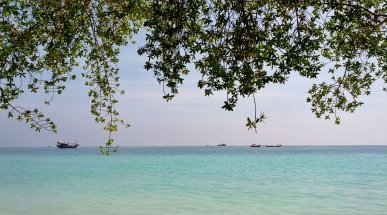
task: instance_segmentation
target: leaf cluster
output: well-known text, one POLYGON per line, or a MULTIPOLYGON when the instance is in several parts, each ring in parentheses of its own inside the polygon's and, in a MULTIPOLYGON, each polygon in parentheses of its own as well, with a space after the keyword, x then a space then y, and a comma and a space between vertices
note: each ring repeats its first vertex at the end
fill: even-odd
MULTIPOLYGON (((42 129, 56 132, 56 126, 51 120, 45 119, 43 125, 41 120, 44 116, 37 109, 31 110, 13 104, 24 92, 38 93, 42 91, 49 96, 45 103, 49 104, 56 94, 60 94, 65 90, 67 81, 76 79, 77 74, 72 71, 80 65, 84 65, 82 74, 86 81, 86 85, 90 87, 89 95, 91 99, 91 111, 97 122, 105 124, 105 130, 109 132, 109 140, 112 132, 116 131, 119 123, 126 124, 118 118, 119 114, 115 107, 117 101, 115 94, 124 92, 119 89, 118 62, 119 47, 125 46, 131 38, 138 30, 142 22, 142 18, 139 14, 141 4, 137 1, 127 1, 123 2, 98 0, 92 1, 54 1, 38 0, 34 1, 24 0, 11 1, 5 0, 0 2, 0 109, 9 110, 8 117, 13 117, 14 113, 18 113, 17 119, 25 121, 38 131, 42 129)), ((113 145, 110 140, 108 145, 113 145)))
MULTIPOLYGON (((144 23, 150 33, 146 36, 147 43, 139 49, 139 53, 147 56, 149 60, 145 64, 145 69, 153 71, 157 80, 170 90, 163 98, 170 100, 178 91, 178 86, 182 84, 190 64, 194 64, 196 70, 201 73, 202 79, 198 81, 198 87, 203 88, 205 96, 210 96, 216 91, 226 91, 227 95, 222 108, 228 111, 234 110, 240 97, 252 97, 269 84, 285 84, 291 74, 313 79, 328 71, 332 76, 331 83, 324 82, 311 87, 307 101, 312 103, 312 110, 318 118, 324 115, 327 119, 338 110, 353 112, 362 102, 358 100, 360 96, 369 94, 371 85, 378 79, 386 80, 386 44, 387 4, 382 1, 343 1, 327 0, 323 1, 303 0, 293 1, 281 0, 259 1, 223 1, 219 0, 203 1, 186 0, 184 1, 150 1, 150 14, 144 23)), ((252 128, 264 119, 255 115, 253 121, 248 118, 247 127, 252 128)))

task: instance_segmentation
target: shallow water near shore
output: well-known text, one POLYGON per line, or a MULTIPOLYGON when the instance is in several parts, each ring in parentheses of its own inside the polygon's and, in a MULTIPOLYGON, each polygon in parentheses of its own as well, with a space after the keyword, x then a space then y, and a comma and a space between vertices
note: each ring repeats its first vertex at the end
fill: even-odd
POLYGON ((0 148, 0 215, 28 214, 32 215, 65 214, 129 214, 133 215, 174 214, 236 214, 240 215, 257 214, 304 214, 339 215, 348 214, 387 215, 387 146, 355 146, 289 147, 285 146, 280 148, 220 147, 121 147, 118 153, 109 157, 101 156, 97 148, 58 149, 54 148, 0 148))

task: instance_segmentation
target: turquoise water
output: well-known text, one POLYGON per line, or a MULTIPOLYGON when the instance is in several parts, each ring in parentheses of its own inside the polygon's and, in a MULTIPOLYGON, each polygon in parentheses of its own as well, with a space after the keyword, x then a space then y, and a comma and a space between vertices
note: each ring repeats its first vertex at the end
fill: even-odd
POLYGON ((96 148, 61 149, 51 148, 0 148, 0 215, 30 214, 35 215, 58 214, 131 214, 135 215, 172 214, 236 214, 240 215, 271 214, 316 214, 343 215, 348 214, 387 215, 387 146, 348 146, 346 147, 292 147, 270 148, 230 147, 163 147, 121 148, 118 154, 108 157, 101 156, 96 148))

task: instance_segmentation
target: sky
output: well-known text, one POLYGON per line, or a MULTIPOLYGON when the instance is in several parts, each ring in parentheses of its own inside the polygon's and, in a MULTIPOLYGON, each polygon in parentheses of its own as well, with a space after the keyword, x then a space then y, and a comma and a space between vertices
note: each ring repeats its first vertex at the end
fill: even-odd
MULTIPOLYGON (((221 107, 225 98, 225 92, 218 92, 209 97, 204 96, 204 92, 197 88, 197 82, 200 78, 199 74, 195 71, 188 75, 178 95, 171 101, 167 102, 162 98, 163 94, 162 87, 158 84, 151 71, 143 69, 145 58, 137 55, 136 49, 144 42, 140 34, 136 39, 139 43, 122 48, 119 64, 122 88, 126 91, 125 95, 119 97, 118 109, 122 118, 131 124, 130 128, 120 127, 119 131, 113 134, 116 143, 120 146, 195 146, 216 145, 221 143, 238 146, 247 146, 253 144, 314 145, 387 145, 387 129, 384 125, 387 120, 387 95, 382 90, 382 82, 375 83, 370 96, 362 98, 364 105, 356 110, 354 114, 346 113, 339 113, 342 123, 337 125, 331 120, 317 119, 311 111, 311 104, 306 102, 308 88, 317 81, 294 76, 284 85, 275 85, 269 86, 256 95, 258 112, 264 112, 268 118, 264 123, 260 124, 256 133, 245 126, 247 117, 252 117, 254 113, 253 99, 247 99, 241 100, 233 112, 224 111, 221 107)), ((47 106, 42 103, 48 96, 25 95, 19 99, 18 104, 28 107, 38 107, 58 125, 58 133, 51 133, 46 131, 36 132, 29 128, 28 124, 7 118, 5 110, 0 110, 0 147, 20 147, 24 146, 39 147, 55 146, 58 140, 76 141, 83 146, 99 146, 104 144, 108 137, 108 133, 104 131, 102 125, 95 123, 90 111, 90 100, 87 95, 88 89, 83 83, 82 77, 78 77, 75 81, 68 83, 66 91, 61 95, 55 97, 51 105, 47 106)), ((78 74, 81 69, 75 69, 78 74)))

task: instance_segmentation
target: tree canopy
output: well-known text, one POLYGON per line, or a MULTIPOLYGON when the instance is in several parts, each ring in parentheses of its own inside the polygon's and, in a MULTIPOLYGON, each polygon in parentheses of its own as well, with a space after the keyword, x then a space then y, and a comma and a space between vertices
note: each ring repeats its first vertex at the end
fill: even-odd
MULTIPOLYGON (((255 94, 270 84, 285 84, 291 74, 317 80, 323 72, 331 73, 331 80, 312 85, 307 100, 316 116, 328 119, 334 117, 336 123, 340 122, 337 111, 353 111, 362 104, 358 97, 370 94, 370 87, 377 80, 381 79, 387 84, 387 3, 383 0, 276 0, 260 1, 242 0, 238 1, 206 0, 88 0, 84 1, 70 0, 55 1, 41 0, 1 0, 0 7, 0 108, 7 111, 9 116, 25 121, 38 131, 42 129, 56 131, 56 125, 38 110, 14 105, 24 92, 45 93, 52 96, 45 103, 50 103, 54 95, 62 93, 68 81, 73 80, 79 75, 85 76, 91 100, 91 111, 97 123, 104 123, 109 136, 106 146, 113 146, 112 134, 120 123, 127 124, 119 118, 116 95, 123 92, 119 85, 118 55, 122 47, 133 41, 132 37, 142 29, 146 32, 146 43, 138 49, 138 54, 147 56, 144 68, 152 72, 164 91, 164 98, 168 101, 175 96, 186 75, 192 72, 199 72, 202 77, 198 82, 198 87, 203 89, 207 97, 218 91, 227 91, 223 109, 232 111, 241 97, 251 97, 256 104, 255 94), (74 73, 74 67, 82 66, 83 70, 81 74, 74 73), (190 71, 190 65, 194 65, 195 71, 190 71)), ((265 117, 264 113, 257 115, 255 110, 254 116, 247 119, 247 126, 254 129, 265 117)))

